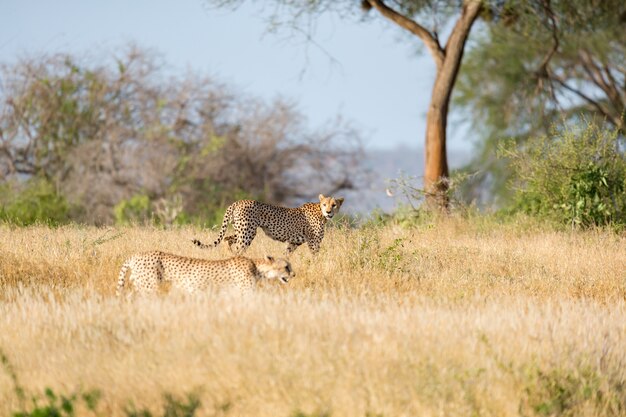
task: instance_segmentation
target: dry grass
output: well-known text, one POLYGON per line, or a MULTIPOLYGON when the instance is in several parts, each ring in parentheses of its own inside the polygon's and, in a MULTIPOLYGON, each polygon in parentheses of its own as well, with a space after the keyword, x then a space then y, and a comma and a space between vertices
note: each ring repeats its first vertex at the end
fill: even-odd
MULTIPOLYGON (((291 259, 298 276, 287 285, 266 285, 253 297, 244 300, 225 295, 193 297, 169 296, 121 302, 112 296, 119 267, 124 258, 135 251, 158 249, 199 257, 227 257, 225 248, 205 252, 192 246, 190 239, 215 234, 193 229, 167 230, 136 228, 108 230, 89 227, 0 229, 0 347, 14 368, 21 386, 31 395, 51 386, 57 393, 96 388, 102 391, 101 409, 104 415, 121 415, 130 402, 156 410, 164 392, 180 395, 197 391, 203 404, 198 415, 291 416, 297 411, 337 416, 534 415, 626 415, 626 238, 606 232, 567 233, 453 220, 412 229, 396 227, 329 230, 319 257, 314 259, 303 247, 291 259)), ((21 407, 8 372, 0 372, 0 416, 21 407)), ((279 254, 284 246, 261 236, 253 243, 249 255, 279 254)))

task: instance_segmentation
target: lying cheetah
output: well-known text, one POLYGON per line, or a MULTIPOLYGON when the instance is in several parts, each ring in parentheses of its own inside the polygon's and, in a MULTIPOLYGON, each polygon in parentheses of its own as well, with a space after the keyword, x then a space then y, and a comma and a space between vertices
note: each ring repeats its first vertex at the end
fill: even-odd
POLYGON ((206 245, 194 238, 193 243, 202 248, 216 247, 223 239, 227 241, 231 250, 238 254, 244 252, 250 245, 260 227, 268 237, 281 242, 288 242, 285 252, 287 256, 306 241, 312 253, 318 253, 324 234, 325 223, 337 213, 343 202, 343 198, 326 197, 320 193, 318 203, 306 203, 296 208, 287 208, 250 200, 240 200, 230 205, 226 210, 218 239, 211 245, 206 245), (224 237, 228 226, 232 222, 235 231, 234 235, 224 237))
POLYGON ((136 254, 125 261, 120 270, 117 286, 116 295, 120 295, 124 286, 126 274, 129 268, 131 272, 129 280, 133 282, 136 291, 143 293, 154 293, 163 281, 171 281, 173 287, 184 290, 191 293, 213 287, 228 287, 237 289, 243 293, 248 293, 254 289, 258 280, 262 278, 269 279, 277 278, 283 283, 287 283, 289 279, 295 276, 289 262, 283 259, 275 259, 269 255, 262 259, 251 259, 239 256, 222 260, 208 260, 184 257, 157 251, 136 254))

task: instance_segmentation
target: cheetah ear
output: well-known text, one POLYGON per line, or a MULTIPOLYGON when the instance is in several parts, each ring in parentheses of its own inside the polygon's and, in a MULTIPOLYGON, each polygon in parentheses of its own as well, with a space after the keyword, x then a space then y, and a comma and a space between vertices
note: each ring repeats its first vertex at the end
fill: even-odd
POLYGON ((265 255, 265 257, 264 257, 266 261, 270 262, 274 262, 274 258, 273 257, 269 255, 265 255))
POLYGON ((321 202, 324 198, 325 200, 325 196, 323 194, 319 194, 319 197, 318 197, 320 201, 321 202))
POLYGON ((343 196, 335 199, 339 207, 343 204, 344 200, 343 196))

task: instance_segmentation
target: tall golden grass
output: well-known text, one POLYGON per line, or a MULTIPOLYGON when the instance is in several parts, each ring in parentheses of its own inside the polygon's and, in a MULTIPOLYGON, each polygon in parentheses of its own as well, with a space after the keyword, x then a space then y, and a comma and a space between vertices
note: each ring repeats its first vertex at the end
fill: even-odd
MULTIPOLYGON (((453 219, 413 228, 395 226, 329 229, 317 258, 301 247, 291 258, 297 277, 285 285, 269 282, 250 298, 211 293, 189 298, 179 294, 129 300, 112 297, 122 259, 138 251, 158 249, 189 256, 216 258, 229 256, 224 246, 207 252, 196 248, 189 242, 194 236, 208 240, 216 233, 192 228, 169 230, 141 227, 111 229, 71 226, 56 229, 0 227, 0 348, 28 396, 43 392, 47 386, 60 393, 94 389, 102 391, 100 410, 105 415, 121 416, 130 404, 156 411, 165 392, 181 396, 194 391, 203 403, 198 415, 267 416, 319 415, 346 416, 406 416, 531 415, 617 416, 626 414, 626 237, 604 231, 572 232, 453 219)), ((22 406, 9 371, 0 369, 0 415, 9 415, 22 406)), ((280 254, 285 246, 259 235, 247 255, 280 254)))

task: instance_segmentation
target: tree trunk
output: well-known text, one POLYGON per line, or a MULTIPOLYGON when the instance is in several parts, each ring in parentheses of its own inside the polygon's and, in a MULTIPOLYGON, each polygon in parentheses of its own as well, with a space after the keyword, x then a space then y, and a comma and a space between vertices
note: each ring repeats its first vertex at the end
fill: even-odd
POLYGON ((437 208, 447 212, 449 206, 449 174, 446 149, 446 142, 447 136, 446 132, 449 103, 461 63, 466 41, 473 23, 476 19, 481 7, 479 1, 466 1, 463 7, 462 14, 456 23, 445 47, 443 61, 437 61, 437 75, 432 92, 430 105, 427 114, 424 185, 427 205, 432 208, 437 208))
POLYGON ((451 95, 459 70, 466 41, 472 26, 481 10, 481 0, 464 0, 461 14, 454 27, 445 47, 441 48, 436 33, 432 33, 415 21, 387 6, 383 0, 368 0, 370 6, 374 8, 391 21, 408 31, 422 40, 430 52, 436 64, 437 74, 427 115, 427 121, 425 151, 426 157, 424 179, 424 186, 428 206, 441 209, 447 212, 449 204, 448 192, 449 188, 447 156, 446 151, 446 133, 448 109, 451 95))
POLYGON ((434 89, 432 94, 432 98, 427 115, 426 137, 425 148, 425 160, 424 187, 426 194, 426 200, 429 207, 434 208, 439 208, 446 210, 449 203, 447 193, 449 185, 447 180, 449 173, 447 160, 446 145, 447 108, 449 99, 445 100, 444 104, 435 105, 434 101, 441 102, 434 97, 439 96, 443 93, 434 89))

